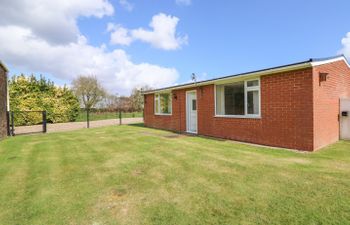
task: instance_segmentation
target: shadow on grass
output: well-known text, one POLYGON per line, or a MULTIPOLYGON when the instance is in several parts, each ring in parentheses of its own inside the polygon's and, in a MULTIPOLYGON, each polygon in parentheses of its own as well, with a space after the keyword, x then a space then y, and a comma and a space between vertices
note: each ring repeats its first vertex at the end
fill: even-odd
POLYGON ((128 126, 141 127, 145 127, 144 123, 135 123, 131 124, 127 124, 128 126))
MULTIPOLYGON (((19 133, 15 133, 12 137, 19 136, 32 135, 43 134, 47 134, 42 131, 34 131, 32 132, 27 132, 19 133)), ((10 137, 12 136, 8 136, 10 137)))
MULTIPOLYGON (((162 129, 154 128, 150 128, 153 129, 167 131, 175 134, 173 135, 169 135, 164 137, 174 138, 172 137, 178 137, 178 135, 181 135, 191 137, 200 137, 214 140, 223 142, 227 141, 231 141, 228 139, 220 138, 210 136, 194 134, 193 133, 181 132, 172 130, 162 129)), ((127 124, 127 126, 141 127, 145 128, 149 128, 144 125, 144 123, 136 123, 132 124, 127 124)), ((230 140, 232 141, 234 140, 230 140)))

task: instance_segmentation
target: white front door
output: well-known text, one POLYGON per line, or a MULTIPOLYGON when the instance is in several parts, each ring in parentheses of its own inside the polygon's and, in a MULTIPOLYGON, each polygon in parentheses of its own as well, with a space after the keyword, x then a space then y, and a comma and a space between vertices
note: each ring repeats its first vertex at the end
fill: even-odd
POLYGON ((340 102, 340 138, 346 140, 350 140, 350 99, 341 99, 340 102))
POLYGON ((197 133, 197 98, 196 91, 190 91, 186 92, 186 120, 187 132, 193 133, 197 133))

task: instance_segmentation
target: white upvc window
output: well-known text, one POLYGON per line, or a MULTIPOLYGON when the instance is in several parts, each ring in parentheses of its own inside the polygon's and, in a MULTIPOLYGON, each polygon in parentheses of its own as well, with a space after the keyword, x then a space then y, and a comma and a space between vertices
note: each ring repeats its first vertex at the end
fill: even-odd
POLYGON ((172 97, 171 93, 156 93, 155 96, 154 104, 155 106, 154 110, 156 115, 171 115, 172 113, 172 97))
POLYGON ((260 79, 255 79, 251 80, 248 80, 218 85, 215 86, 215 104, 216 116, 228 117, 249 118, 260 118, 261 105, 260 88, 260 79))

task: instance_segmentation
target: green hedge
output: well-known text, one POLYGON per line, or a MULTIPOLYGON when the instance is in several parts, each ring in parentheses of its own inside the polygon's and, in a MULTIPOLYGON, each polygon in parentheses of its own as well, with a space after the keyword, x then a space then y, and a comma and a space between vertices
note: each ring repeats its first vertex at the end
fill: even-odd
POLYGON ((63 87, 55 86, 54 83, 46 79, 42 76, 38 79, 33 75, 28 76, 22 75, 12 77, 9 82, 10 106, 11 111, 15 111, 15 126, 24 125, 31 125, 40 123, 42 121, 42 117, 40 113, 16 113, 19 111, 47 111, 47 121, 50 123, 54 123, 75 121, 79 113, 80 106, 78 100, 71 90, 65 86, 63 87))

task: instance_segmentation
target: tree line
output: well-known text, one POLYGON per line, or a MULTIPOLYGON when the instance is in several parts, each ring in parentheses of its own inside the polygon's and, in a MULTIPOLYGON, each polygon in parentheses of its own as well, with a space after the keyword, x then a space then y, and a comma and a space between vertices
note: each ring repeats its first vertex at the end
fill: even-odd
POLYGON ((12 76, 9 82, 10 110, 16 113, 15 122, 16 125, 28 125, 40 123, 42 119, 40 113, 29 113, 33 111, 47 111, 47 121, 50 123, 71 122, 75 121, 78 116, 81 109, 88 110, 99 109, 99 111, 108 111, 139 112, 143 111, 143 99, 142 90, 151 89, 146 86, 142 88, 134 88, 129 96, 121 96, 117 94, 110 94, 104 88, 95 76, 80 76, 73 80, 71 87, 65 85, 61 87, 56 85, 51 81, 43 76, 37 77, 33 75, 27 76, 23 74, 12 76), (20 113, 25 111, 25 113, 20 113))

